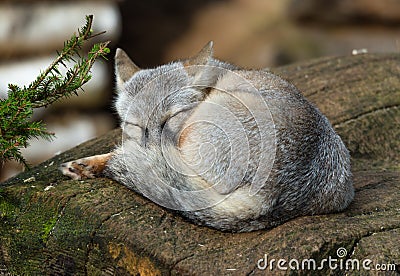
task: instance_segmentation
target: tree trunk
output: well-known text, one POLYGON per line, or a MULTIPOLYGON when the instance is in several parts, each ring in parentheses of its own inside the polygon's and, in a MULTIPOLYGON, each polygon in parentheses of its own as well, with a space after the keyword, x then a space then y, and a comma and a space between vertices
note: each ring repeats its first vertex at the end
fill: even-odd
POLYGON ((356 193, 354 202, 342 213, 297 218, 272 229, 240 234, 225 233, 189 223, 176 214, 160 207, 111 180, 104 178, 81 181, 70 180, 60 174, 56 168, 64 161, 109 151, 120 140, 120 130, 115 130, 104 136, 88 142, 49 160, 29 171, 21 174, 0 186, 0 275, 181 275, 245 275, 290 274, 290 267, 306 268, 305 273, 312 274, 313 264, 322 269, 321 274, 344 274, 346 265, 360 265, 360 269, 348 270, 347 274, 380 273, 373 268, 378 264, 392 270, 385 273, 393 275, 400 272, 400 108, 400 54, 365 55, 324 58, 278 68, 273 71, 294 83, 329 119, 351 152, 356 193))

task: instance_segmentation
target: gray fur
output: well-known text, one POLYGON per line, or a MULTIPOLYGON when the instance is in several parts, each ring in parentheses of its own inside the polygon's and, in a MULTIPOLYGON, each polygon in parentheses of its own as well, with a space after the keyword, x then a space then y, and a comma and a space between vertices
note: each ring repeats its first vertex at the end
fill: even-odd
MULTIPOLYGON (((124 137, 121 145, 115 151, 105 170, 108 175, 122 184, 167 208, 176 210, 193 222, 222 230, 239 232, 250 231, 275 226, 297 216, 323 214, 340 211, 346 208, 353 199, 354 191, 351 178, 349 153, 340 138, 335 132, 325 116, 302 96, 293 85, 275 75, 265 71, 244 70, 212 58, 212 45, 194 58, 175 62, 152 69, 138 71, 125 82, 126 76, 118 77, 118 72, 130 72, 123 68, 117 68, 118 92, 116 108, 120 117, 124 137)), ((116 67, 130 63, 117 60, 116 67)))

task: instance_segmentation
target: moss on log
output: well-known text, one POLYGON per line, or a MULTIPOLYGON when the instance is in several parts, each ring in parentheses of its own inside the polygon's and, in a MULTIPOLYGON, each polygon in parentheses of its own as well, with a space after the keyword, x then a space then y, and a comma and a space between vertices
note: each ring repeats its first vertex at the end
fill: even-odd
MULTIPOLYGON (((29 171, 21 174, 0 186, 0 275, 229 275, 290 274, 290 270, 277 270, 277 259, 296 259, 300 261, 312 258, 319 264, 324 258, 338 258, 338 248, 347 250, 341 262, 368 259, 372 260, 371 269, 376 264, 389 264, 400 273, 400 166, 400 54, 387 54, 373 55, 367 54, 357 56, 324 58, 274 69, 273 71, 288 79, 301 89, 307 97, 326 114, 351 151, 356 192, 355 200, 346 211, 335 214, 297 218, 272 229, 240 234, 225 233, 191 224, 175 214, 160 207, 111 180, 104 178, 81 181, 69 180, 57 171, 58 164, 68 160, 109 151, 120 140, 120 131, 116 130, 104 136, 88 142, 49 160, 29 171), (260 270, 256 263, 267 254, 269 260, 276 259, 273 270, 260 270)), ((379 271, 365 271, 361 268, 346 273, 356 275, 367 272, 378 275, 379 271)), ((326 264, 320 273, 335 273, 326 264)), ((338 260, 336 273, 343 273, 338 260)), ((387 275, 395 275, 397 271, 390 271, 387 275)))

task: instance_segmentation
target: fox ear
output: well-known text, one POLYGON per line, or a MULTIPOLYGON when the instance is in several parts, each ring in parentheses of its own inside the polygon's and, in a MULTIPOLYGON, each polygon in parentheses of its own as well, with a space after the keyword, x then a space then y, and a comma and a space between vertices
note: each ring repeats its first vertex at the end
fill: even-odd
MULTIPOLYGON (((183 64, 186 70, 189 75, 193 76, 193 81, 192 85, 199 87, 197 88, 204 87, 208 87, 213 86, 216 82, 221 72, 217 66, 215 66, 215 61, 213 58, 213 41, 209 41, 202 49, 201 51, 194 56, 186 60, 183 64)), ((206 92, 210 90, 206 89, 202 90, 206 92)))
POLYGON ((186 60, 184 64, 185 66, 198 65, 206 65, 213 56, 213 41, 209 41, 196 55, 186 60))
POLYGON ((118 48, 116 51, 115 60, 115 70, 117 85, 118 86, 122 85, 131 78, 134 74, 140 70, 141 70, 129 57, 122 49, 118 48))

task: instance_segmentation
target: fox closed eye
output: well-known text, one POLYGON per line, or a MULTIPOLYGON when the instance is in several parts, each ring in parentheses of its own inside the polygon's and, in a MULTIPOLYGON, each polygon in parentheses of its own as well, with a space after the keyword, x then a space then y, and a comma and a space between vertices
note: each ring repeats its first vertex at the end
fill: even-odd
POLYGON ((135 140, 139 143, 141 144, 143 141, 144 128, 139 125, 127 122, 125 122, 125 124, 123 126, 123 134, 125 139, 131 138, 135 140))
POLYGON ((162 125, 162 130, 166 124, 166 126, 169 126, 167 127, 176 133, 183 124, 187 118, 190 111, 190 109, 184 109, 176 112, 166 120, 164 122, 162 125))

